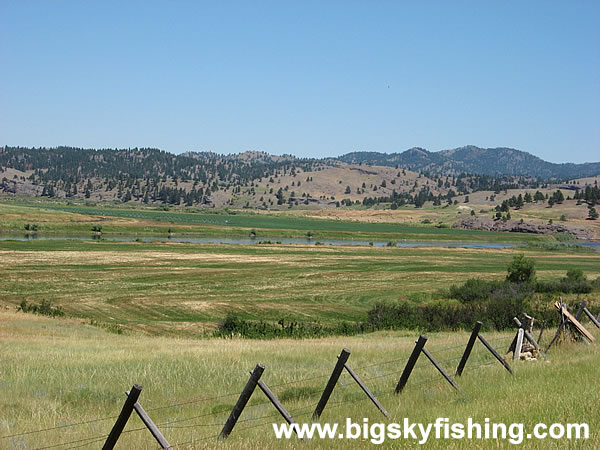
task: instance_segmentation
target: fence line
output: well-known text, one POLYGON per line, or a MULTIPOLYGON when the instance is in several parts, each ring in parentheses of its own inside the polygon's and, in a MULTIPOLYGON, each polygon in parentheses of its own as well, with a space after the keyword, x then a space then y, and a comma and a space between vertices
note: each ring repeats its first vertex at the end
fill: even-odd
MULTIPOLYGON (((339 371, 335 377, 331 374, 318 375, 276 384, 270 387, 277 388, 324 379, 330 377, 326 392, 330 390, 321 409, 321 413, 335 385, 339 384, 346 396, 358 396, 362 392, 368 394, 359 398, 348 398, 341 401, 329 403, 328 408, 336 408, 342 405, 362 402, 369 399, 388 417, 387 413, 379 403, 372 392, 362 382, 386 378, 402 373, 400 390, 378 391, 377 396, 381 398, 401 391, 406 386, 412 370, 418 370, 433 366, 440 372, 436 375, 425 379, 411 382, 410 386, 417 387, 426 384, 437 384, 442 381, 441 373, 448 382, 458 389, 457 385, 441 365, 459 362, 463 369, 473 349, 473 356, 470 360, 469 371, 475 371, 494 364, 499 360, 512 375, 512 370, 494 348, 509 344, 512 338, 500 337, 486 339, 479 333, 479 329, 476 325, 476 338, 486 347, 473 346, 472 335, 464 354, 436 361, 428 350, 424 348, 427 338, 420 338, 404 369, 372 374, 368 369, 403 362, 406 358, 398 358, 359 366, 353 371, 346 363, 351 352, 344 350, 340 356, 345 355, 344 359, 339 361, 334 372, 339 371), (357 384, 340 380, 343 371, 347 371, 357 384), (366 378, 360 379, 355 371, 366 372, 366 378), (347 388, 353 385, 360 389, 348 391, 347 388), (427 358, 417 359, 422 352, 427 358)), ((260 386, 269 399, 256 402, 249 402, 254 389, 253 387, 237 414, 233 425, 225 437, 230 433, 235 424, 254 424, 238 428, 239 432, 273 423, 272 419, 280 414, 290 423, 294 423, 291 414, 300 417, 309 414, 313 406, 309 405, 287 411, 263 381, 258 380, 264 368, 262 367, 255 386, 260 386), (237 421, 243 410, 266 405, 271 403, 279 410, 254 417, 248 417, 237 421), (266 423, 255 423, 264 419, 269 419, 266 423)), ((146 414, 149 425, 118 431, 112 446, 121 434, 129 434, 150 429, 156 437, 155 431, 161 434, 157 427, 165 429, 183 429, 221 427, 224 421, 179 425, 182 423, 207 417, 215 417, 224 413, 221 411, 199 414, 189 417, 182 417, 160 422, 155 425, 146 414)), ((122 421, 121 426, 117 420, 112 433, 120 426, 124 428, 131 412, 130 410, 123 421, 119 414, 80 422, 65 424, 1 436, 0 439, 8 439, 97 423, 117 418, 122 421)), ((103 434, 40 447, 36 450, 42 450, 63 447, 71 449, 79 448, 106 440, 106 434, 103 434)), ((155 412, 239 395, 239 391, 225 394, 194 399, 148 409, 146 412, 155 412)), ((164 448, 172 448, 219 437, 213 434, 174 444, 164 448)), ((438 354, 461 348, 465 348, 464 344, 441 347, 432 346, 432 350, 438 354)), ((128 392, 127 404, 135 404, 136 412, 144 411, 137 402, 137 397, 133 400, 128 392)), ((309 399, 315 395, 308 394, 309 399)), ((229 421, 234 413, 232 412, 229 421)))

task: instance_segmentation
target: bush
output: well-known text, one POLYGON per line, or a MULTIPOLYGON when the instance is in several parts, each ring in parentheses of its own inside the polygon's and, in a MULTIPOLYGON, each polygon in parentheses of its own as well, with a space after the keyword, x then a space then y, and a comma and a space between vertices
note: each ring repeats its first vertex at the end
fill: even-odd
POLYGON ((587 279, 582 269, 577 268, 567 271, 566 277, 559 280, 543 281, 538 281, 535 285, 535 291, 541 293, 565 293, 586 294, 592 292, 595 286, 593 282, 587 280, 587 279))
POLYGON ((64 310, 59 306, 54 306, 51 301, 45 299, 40 302, 39 305, 32 304, 28 304, 26 300, 22 300, 19 307, 16 309, 24 312, 44 315, 52 317, 61 317, 65 316, 64 310))
POLYGON ((576 282, 586 281, 586 278, 584 273, 582 269, 578 268, 574 268, 576 269, 571 269, 567 271, 566 278, 567 279, 571 281, 576 282))
MULTIPOLYGON (((557 326, 558 316, 552 306, 556 299, 552 294, 563 293, 584 294, 600 287, 600 277, 592 282, 586 279, 585 274, 579 269, 568 270, 566 277, 558 280, 530 282, 488 281, 477 279, 469 279, 461 286, 453 285, 443 295, 457 300, 461 303, 441 302, 420 304, 407 301, 395 303, 378 303, 368 313, 367 325, 374 329, 413 329, 429 331, 464 329, 470 329, 477 320, 482 321, 485 325, 498 330, 514 328, 513 317, 527 312, 548 326, 557 326)), ((516 269, 523 267, 522 258, 517 257, 516 269)), ((525 274, 531 275, 531 265, 527 261, 525 274)))
POLYGON ((528 307, 529 301, 534 291, 530 285, 519 283, 504 283, 501 287, 493 291, 486 306, 484 319, 489 325, 498 330, 509 329, 514 327, 513 318, 524 312, 528 307))
POLYGON ((508 273, 506 280, 513 283, 524 283, 533 282, 535 279, 535 263, 533 259, 525 257, 522 253, 519 255, 514 257, 512 262, 508 265, 508 273))
POLYGON ((455 330, 461 328, 471 328, 478 318, 478 314, 473 310, 462 305, 445 303, 417 304, 407 301, 395 303, 377 303, 368 313, 367 323, 370 327, 376 329, 414 329, 428 331, 455 330))
POLYGON ((594 288, 593 284, 587 280, 574 281, 567 278, 561 280, 545 281, 539 281, 535 283, 535 291, 539 293, 565 293, 586 294, 591 292, 594 288))
POLYGON ((449 297, 454 298, 464 303, 482 302, 488 299, 493 290, 498 284, 497 282, 490 282, 478 279, 468 279, 462 286, 452 285, 449 290, 449 297))
POLYGON ((362 322, 353 323, 341 322, 331 326, 325 326, 318 323, 288 321, 281 319, 277 324, 263 321, 254 321, 243 319, 230 312, 212 335, 216 337, 235 337, 258 339, 293 338, 299 339, 304 338, 319 337, 337 335, 354 335, 368 331, 372 331, 362 322))

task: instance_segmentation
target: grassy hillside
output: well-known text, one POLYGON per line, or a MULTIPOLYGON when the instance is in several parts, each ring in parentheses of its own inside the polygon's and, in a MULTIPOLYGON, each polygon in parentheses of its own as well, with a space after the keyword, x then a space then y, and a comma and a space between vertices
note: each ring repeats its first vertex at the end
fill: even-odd
MULTIPOLYGON (((248 378, 248 372, 259 362, 265 365, 264 379, 297 421, 308 421, 341 349, 347 346, 352 352, 348 363, 376 394, 396 423, 406 417, 415 422, 431 423, 438 417, 464 422, 470 417, 483 423, 486 417, 495 422, 523 422, 529 432, 537 422, 554 423, 588 422, 591 438, 585 442, 551 441, 524 441, 523 448, 597 448, 600 444, 600 418, 594 412, 600 399, 600 383, 597 376, 598 347, 573 344, 558 347, 550 353, 551 362, 523 362, 515 365, 516 376, 512 377, 478 344, 459 382, 462 391, 455 392, 422 356, 402 395, 391 394, 414 344, 415 333, 378 333, 366 336, 300 341, 285 341, 193 340, 136 336, 117 336, 71 320, 42 318, 21 313, 0 312, 0 382, 3 387, 0 399, 0 448, 33 448, 68 443, 60 448, 82 445, 97 449, 106 437, 124 401, 124 392, 135 382, 143 385, 140 402, 159 426, 171 444, 184 443, 176 448, 216 448, 215 439, 248 378), (82 425, 11 437, 16 434, 88 421, 82 425)), ((282 421, 257 389, 229 439, 217 448, 231 449, 296 448, 308 445, 293 439, 288 442, 275 440, 270 423, 282 421)), ((347 375, 343 374, 320 421, 344 423, 347 416, 356 422, 387 422, 347 375)), ((426 346, 448 371, 453 372, 468 337, 468 332, 432 334, 426 346)), ((120 441, 119 448, 156 448, 156 443, 134 414, 120 441)), ((430 441, 427 448, 514 448, 510 443, 493 441, 430 441)), ((316 448, 372 447, 367 441, 313 441, 309 445, 316 448)), ((513 336, 483 331, 488 339, 503 352, 513 336)), ((386 447, 418 448, 417 443, 408 441, 388 441, 386 447)))

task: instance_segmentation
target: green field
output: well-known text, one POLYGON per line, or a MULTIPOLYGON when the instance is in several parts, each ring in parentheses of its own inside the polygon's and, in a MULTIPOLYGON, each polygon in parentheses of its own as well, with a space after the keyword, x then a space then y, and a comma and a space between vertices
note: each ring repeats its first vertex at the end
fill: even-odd
MULTIPOLYGON (((152 334, 200 335, 204 329, 212 329, 230 311, 249 319, 275 321, 281 319, 325 322, 365 320, 367 310, 379 301, 395 301, 408 298, 418 302, 427 301, 440 290, 468 278, 503 279, 509 262, 519 252, 509 249, 407 248, 326 246, 238 245, 88 241, 3 241, 0 245, 2 287, 0 291, 0 303, 15 308, 23 299, 33 304, 48 300, 63 307, 69 315, 111 324, 152 334)), ((525 251, 526 255, 536 260, 539 279, 561 278, 570 267, 580 267, 591 279, 600 276, 599 253, 525 251)), ((595 301, 598 293, 591 293, 590 300, 595 301)))
MULTIPOLYGON (((283 421, 257 389, 228 440, 219 444, 215 439, 256 363, 266 365, 263 378, 297 421, 308 421, 343 346, 353 351, 348 363, 376 395, 392 417, 387 421, 368 400, 347 374, 343 374, 320 421, 344 424, 347 417, 356 422, 401 422, 405 417, 414 422, 432 423, 438 416, 465 423, 469 417, 478 422, 523 422, 528 432, 538 421, 546 424, 584 422, 589 425, 590 439, 583 442, 525 440, 524 448, 598 448, 600 444, 600 417, 595 413, 600 397, 600 386, 597 375, 598 347, 569 343, 550 352, 551 362, 523 362, 515 364, 514 378, 478 343, 463 376, 457 380, 462 391, 456 393, 422 356, 403 393, 395 397, 392 393, 416 339, 417 332, 376 333, 364 336, 298 341, 205 340, 136 336, 117 336, 70 319, 52 319, 18 313, 0 312, 0 387, 0 448, 37 448, 46 446, 100 448, 124 402, 124 392, 137 382, 144 387, 139 401, 172 444, 179 448, 261 449, 266 448, 369 448, 374 445, 365 440, 317 440, 307 443, 292 439, 288 442, 274 439, 271 424, 283 421), (43 432, 20 435, 25 432, 64 426, 43 432), (94 421, 73 427, 69 424, 94 421)), ((468 332, 432 334, 426 346, 447 371, 453 373, 468 337, 468 332)), ((117 448, 156 448, 156 442, 133 415, 117 448)), ((515 448, 506 441, 480 441, 430 440, 426 448, 515 448)), ((503 354, 512 337, 510 333, 483 332, 503 354)), ((384 443, 385 448, 418 448, 417 442, 401 440, 384 443)))
POLYGON ((163 211, 153 208, 68 205, 64 203, 46 201, 12 202, 0 203, 0 232, 12 233, 24 231, 24 225, 28 223, 38 223, 40 233, 89 233, 93 224, 102 224, 104 233, 117 233, 135 235, 167 234, 169 228, 174 233, 190 235, 245 236, 253 229, 259 237, 303 237, 308 232, 312 233, 314 239, 368 239, 393 240, 491 242, 524 243, 553 238, 528 234, 491 232, 446 228, 438 228, 432 224, 382 223, 370 223, 346 220, 317 219, 295 214, 273 214, 232 211, 203 212, 191 210, 163 211))
MULTIPOLYGON (((565 344, 551 351, 551 362, 517 363, 513 378, 479 344, 459 382, 462 391, 455 393, 428 362, 422 357, 404 392, 397 397, 392 393, 419 331, 382 331, 350 337, 265 341, 207 338, 229 311, 248 319, 275 322, 281 319, 331 324, 365 320, 367 311, 377 302, 444 300, 443 290, 469 278, 504 279, 508 263, 520 252, 534 259, 540 280, 561 279, 570 268, 580 268, 592 279, 600 276, 599 254, 570 248, 557 251, 522 249, 415 248, 313 245, 243 245, 93 241, 89 240, 0 241, 0 448, 100 447, 124 401, 124 393, 134 382, 144 385, 140 401, 175 448, 341 448, 374 446, 369 441, 277 441, 270 424, 281 420, 257 390, 228 441, 217 443, 215 439, 256 363, 265 364, 264 379, 297 421, 308 421, 342 347, 353 351, 349 363, 390 412, 391 420, 384 419, 345 373, 321 420, 343 424, 348 416, 356 422, 401 422, 406 416, 413 422, 433 423, 438 416, 455 421, 523 422, 528 431, 537 423, 588 422, 591 434, 588 442, 525 441, 525 448, 597 448, 600 444, 598 414, 591 414, 600 399, 597 371, 598 345, 565 344), (68 317, 55 319, 15 311, 23 300, 34 305, 46 300, 63 307, 68 317)), ((261 233, 303 234, 311 223, 316 233, 383 236, 404 236, 387 230, 398 227, 424 239, 473 241, 478 234, 424 226, 360 223, 286 216, 232 215, 150 211, 128 211, 145 217, 110 216, 103 208, 103 216, 28 205, 0 204, 0 232, 20 231, 25 223, 39 223, 42 233, 79 233, 100 222, 108 232, 152 234, 172 227, 176 233, 222 233, 230 224, 190 224, 191 217, 239 221, 230 229, 240 233, 255 227, 261 233), (259 227, 260 221, 280 228, 259 227)), ((426 346, 448 372, 453 373, 469 335, 468 331, 433 333, 426 346)), ((120 448, 155 448, 154 440, 134 416, 120 442, 120 448)), ((427 444, 430 448, 512 448, 506 441, 432 441, 427 444)), ((503 355, 513 335, 485 329, 484 333, 503 355)), ((386 442, 392 448, 420 447, 416 442, 386 442)), ((597 290, 586 297, 594 308, 600 301, 597 290)), ((505 239, 482 232, 482 241, 505 239)), ((531 236, 512 236, 508 238, 530 242, 531 236)), ((546 331, 545 344, 553 333, 546 331)))

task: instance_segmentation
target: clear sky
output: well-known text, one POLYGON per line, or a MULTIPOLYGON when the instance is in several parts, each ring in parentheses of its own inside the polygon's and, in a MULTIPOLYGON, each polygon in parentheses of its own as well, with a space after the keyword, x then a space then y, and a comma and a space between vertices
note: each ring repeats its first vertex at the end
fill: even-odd
POLYGON ((110 147, 153 146, 175 153, 189 150, 228 153, 256 150, 310 157, 333 156, 356 150, 395 152, 418 146, 434 151, 471 144, 485 147, 512 146, 554 162, 600 161, 600 1, 590 1, 308 1, 114 1, 0 1, 0 145, 110 147))

